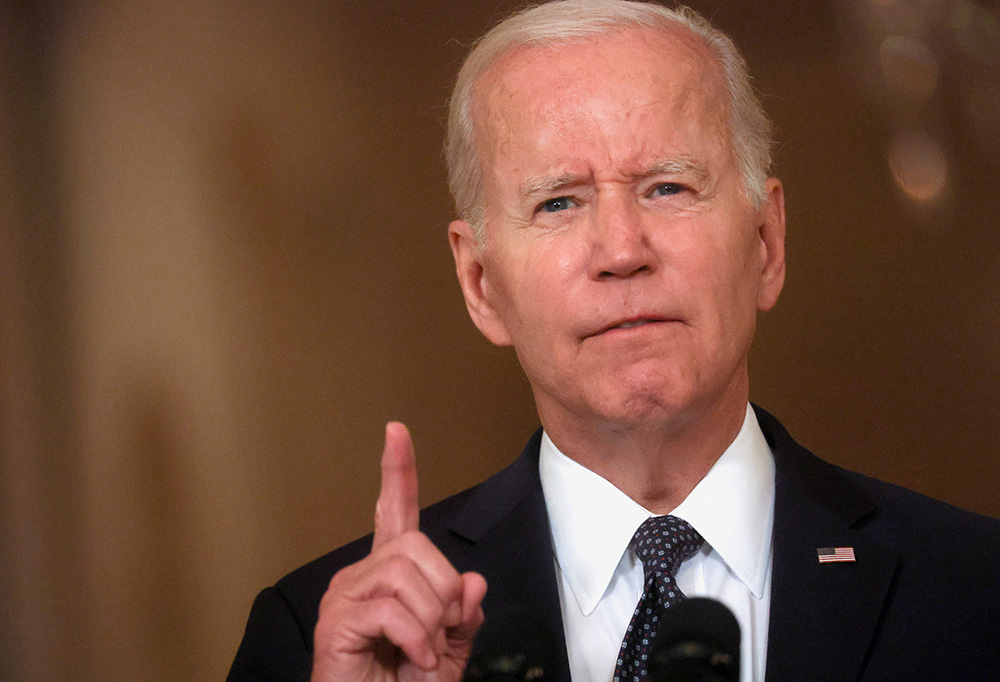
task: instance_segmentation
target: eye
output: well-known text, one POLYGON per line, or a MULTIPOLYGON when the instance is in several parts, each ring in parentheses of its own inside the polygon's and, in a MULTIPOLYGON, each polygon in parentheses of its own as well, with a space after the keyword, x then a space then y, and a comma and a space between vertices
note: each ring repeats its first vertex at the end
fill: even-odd
POLYGON ((558 197, 542 202, 536 210, 536 212, 543 212, 552 213, 562 211, 577 206, 576 202, 572 199, 568 197, 558 197))
POLYGON ((649 195, 653 197, 660 196, 672 196, 680 193, 685 189, 682 185, 675 183, 660 183, 653 187, 649 195))

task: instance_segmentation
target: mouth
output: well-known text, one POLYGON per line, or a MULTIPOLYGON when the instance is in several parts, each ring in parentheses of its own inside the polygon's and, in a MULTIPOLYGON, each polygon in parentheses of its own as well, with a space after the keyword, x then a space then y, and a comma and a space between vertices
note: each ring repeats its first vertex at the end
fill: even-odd
POLYGON ((593 333, 588 335, 588 337, 594 337, 613 332, 623 330, 628 330, 661 323, 670 322, 670 319, 662 317, 636 317, 623 320, 604 327, 593 333))
POLYGON ((609 329, 629 329, 656 322, 659 320, 641 319, 640 320, 626 321, 610 327, 609 329))

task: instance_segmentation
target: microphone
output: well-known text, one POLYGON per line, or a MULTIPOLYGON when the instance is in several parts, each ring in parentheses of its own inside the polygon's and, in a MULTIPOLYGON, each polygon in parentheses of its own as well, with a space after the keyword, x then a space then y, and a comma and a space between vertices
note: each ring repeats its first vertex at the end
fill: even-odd
POLYGON ((552 682, 555 678, 555 639, 551 631, 537 620, 537 616, 506 614, 497 619, 488 619, 477 636, 474 649, 463 675, 463 682, 552 682))
POLYGON ((738 682, 740 667, 740 629, 735 617, 729 609, 718 601, 706 598, 689 598, 670 607, 661 620, 649 666, 649 682, 738 682))

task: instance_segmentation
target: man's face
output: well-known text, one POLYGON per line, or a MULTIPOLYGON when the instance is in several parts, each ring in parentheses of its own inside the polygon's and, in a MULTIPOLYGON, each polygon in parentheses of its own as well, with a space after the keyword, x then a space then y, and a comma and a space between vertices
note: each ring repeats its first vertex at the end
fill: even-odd
POLYGON ((543 424, 589 424, 592 428, 625 429, 659 419, 678 424, 724 406, 744 409, 748 391, 746 361, 758 310, 772 307, 782 286, 784 218, 780 183, 769 181, 767 202, 759 211, 750 204, 729 147, 722 76, 703 45, 682 31, 670 37, 637 28, 559 47, 520 49, 503 58, 481 81, 475 104, 476 130, 484 172, 486 208, 485 243, 477 244, 468 225, 456 220, 449 231, 460 279, 474 322, 493 343, 513 345, 531 384, 543 424))

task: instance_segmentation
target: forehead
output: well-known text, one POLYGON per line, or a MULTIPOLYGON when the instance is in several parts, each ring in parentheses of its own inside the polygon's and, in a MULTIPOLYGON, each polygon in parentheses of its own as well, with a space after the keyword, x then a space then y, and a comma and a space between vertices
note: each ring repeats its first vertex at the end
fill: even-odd
POLYGON ((703 42, 685 27, 665 29, 627 28, 562 44, 516 48, 502 57, 481 77, 473 107, 477 146, 488 175, 514 156, 533 155, 538 162, 569 161, 575 150, 592 157, 597 153, 610 163, 645 163, 659 156, 712 154, 707 148, 727 147, 727 104, 721 67, 703 42))

